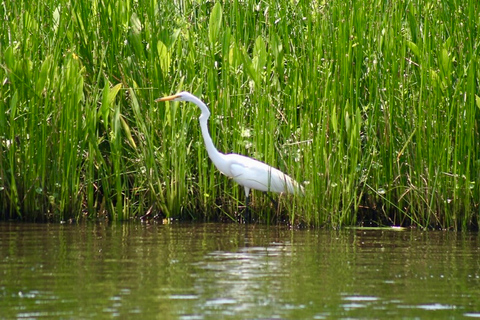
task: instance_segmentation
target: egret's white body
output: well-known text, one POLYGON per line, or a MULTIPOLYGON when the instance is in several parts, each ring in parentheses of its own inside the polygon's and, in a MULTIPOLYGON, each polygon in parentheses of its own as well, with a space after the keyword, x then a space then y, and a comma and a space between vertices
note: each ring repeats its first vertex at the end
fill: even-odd
POLYGON ((265 192, 288 193, 294 194, 297 193, 303 193, 303 187, 293 179, 279 170, 268 165, 260 161, 238 154, 224 154, 219 152, 215 147, 210 136, 207 125, 210 114, 208 106, 195 96, 187 92, 183 92, 170 96, 158 99, 155 101, 185 101, 194 103, 200 108, 201 112, 199 119, 202 133, 207 151, 210 158, 218 170, 227 176, 231 178, 245 189, 247 207, 250 189, 254 189, 265 192))

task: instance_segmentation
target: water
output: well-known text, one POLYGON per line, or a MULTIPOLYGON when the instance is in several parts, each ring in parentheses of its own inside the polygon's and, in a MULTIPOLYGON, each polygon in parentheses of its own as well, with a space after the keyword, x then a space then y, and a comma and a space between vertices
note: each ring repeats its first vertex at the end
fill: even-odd
POLYGON ((334 231, 318 230, 289 230, 285 227, 249 226, 230 224, 208 224, 148 225, 136 223, 107 225, 101 224, 81 225, 29 224, 0 223, 0 319, 100 319, 104 318, 213 319, 383 319, 387 318, 428 319, 480 318, 480 243, 477 233, 351 230, 334 231))

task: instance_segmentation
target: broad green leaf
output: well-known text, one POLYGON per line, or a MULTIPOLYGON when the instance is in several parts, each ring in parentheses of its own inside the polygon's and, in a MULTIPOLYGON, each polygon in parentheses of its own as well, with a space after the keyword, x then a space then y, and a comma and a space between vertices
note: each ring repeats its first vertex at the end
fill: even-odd
POLYGON ((214 6, 209 18, 209 21, 208 32, 210 44, 212 47, 215 43, 218 37, 221 26, 222 18, 222 8, 219 2, 217 2, 214 6))
POLYGON ((451 48, 452 42, 452 37, 449 37, 445 42, 443 45, 444 48, 448 50, 449 49, 451 48))
POLYGON ((131 47, 133 47, 134 51, 139 59, 143 59, 143 58, 145 54, 144 50, 144 46, 142 42, 142 25, 138 17, 135 13, 133 13, 130 19, 130 24, 131 26, 129 36, 129 40, 131 47))
POLYGON ((111 122, 112 126, 111 127, 111 140, 112 144, 111 144, 115 151, 116 150, 120 150, 121 141, 120 136, 121 132, 120 127, 121 129, 121 120, 120 107, 117 105, 115 105, 111 122))
POLYGON ((475 99, 476 105, 480 110, 480 97, 477 95, 475 95, 475 99))
POLYGON ((407 40, 407 45, 409 48, 417 58, 420 58, 420 53, 419 49, 417 45, 411 41, 407 40))
POLYGON ((449 75, 451 70, 450 69, 451 64, 450 63, 450 58, 447 49, 443 48, 441 51, 440 56, 440 58, 442 70, 445 74, 445 76, 447 76, 449 75))
POLYGON ((10 46, 5 50, 4 57, 7 68, 11 71, 13 71, 15 68, 15 56, 13 50, 14 49, 10 46))
POLYGON ((235 43, 232 43, 231 47, 230 48, 228 57, 229 59, 229 65, 233 67, 236 70, 241 63, 241 60, 239 51, 235 43))
POLYGON ((131 31, 135 34, 140 34, 142 31, 142 24, 136 13, 132 13, 131 17, 130 18, 131 31))
POLYGON ((50 55, 48 55, 43 62, 41 68, 40 67, 40 72, 37 79, 35 87, 36 87, 36 94, 40 96, 45 88, 45 84, 46 84, 50 68, 51 68, 53 57, 50 55))
MULTIPOLYGON (((134 89, 132 88, 128 88, 128 94, 130 98, 130 104, 133 111, 134 117, 134 121, 136 125, 140 130, 140 132, 147 132, 147 131, 144 118, 144 113, 141 112, 139 103, 134 89)), ((149 135, 145 135, 144 137, 147 141, 149 139, 149 135)))
POLYGON ((167 47, 166 46, 163 42, 159 40, 157 43, 157 50, 160 62, 160 66, 163 74, 165 77, 169 73, 171 61, 171 57, 167 47))
POLYGON ((77 99, 76 103, 79 103, 84 97, 84 78, 82 74, 84 69, 85 68, 82 68, 77 75, 76 88, 77 99))
POLYGON ((253 63, 249 56, 247 52, 246 53, 244 49, 242 51, 243 64, 244 62, 245 69, 248 75, 256 82, 257 82, 259 78, 255 68, 254 69, 253 63))
POLYGON ((111 88, 108 94, 108 104, 112 106, 115 100, 116 96, 122 87, 122 85, 123 84, 119 83, 112 88, 111 88))
POLYGON ((12 120, 15 119, 16 116, 16 112, 18 100, 18 91, 16 90, 13 95, 10 101, 10 116, 12 120))
POLYGON ((431 70, 430 71, 430 76, 432 80, 433 83, 437 85, 438 85, 439 79, 439 75, 438 77, 437 71, 436 73, 433 69, 431 70))
POLYGON ((60 21, 61 12, 60 7, 61 6, 57 6, 57 7, 53 12, 53 29, 55 33, 57 32, 60 21))
POLYGON ((410 32, 413 42, 417 42, 418 22, 418 18, 416 17, 417 13, 416 7, 413 4, 413 2, 409 2, 408 6, 407 15, 408 20, 410 29, 410 32))
POLYGON ((440 66, 443 84, 447 87, 450 87, 452 82, 452 62, 447 50, 447 49, 443 48, 440 53, 439 59, 440 61, 440 66))
POLYGON ((222 54, 223 56, 227 56, 229 52, 231 41, 231 32, 230 28, 226 28, 223 33, 222 48, 222 54))
POLYGON ((264 41, 262 37, 260 36, 256 39, 253 52, 253 66, 255 70, 259 76, 263 71, 264 66, 265 68, 267 57, 266 46, 264 41))
POLYGON ((178 37, 182 30, 183 29, 177 28, 179 29, 175 29, 169 40, 168 47, 171 48, 172 48, 176 41, 178 37))
MULTIPOLYGON (((348 111, 346 111, 345 114, 345 129, 347 133, 350 133, 351 127, 351 122, 350 115, 348 111)), ((347 109, 348 107, 348 100, 347 102, 347 109)))
POLYGON ((269 46, 273 55, 277 61, 283 56, 283 45, 280 38, 277 33, 272 33, 271 37, 270 38, 269 46))
POLYGON ((100 111, 101 114, 105 122, 107 122, 110 109, 110 108, 113 104, 118 93, 122 86, 122 84, 120 83, 116 85, 112 88, 109 87, 108 82, 107 82, 103 91, 102 104, 100 111))
POLYGON ((39 28, 38 26, 37 17, 32 17, 32 16, 28 11, 24 11, 23 14, 23 19, 20 20, 23 21, 24 25, 29 31, 29 32, 33 34, 37 33, 39 28))
POLYGON ((131 134, 131 132, 130 128, 127 123, 123 117, 124 116, 120 116, 121 123, 123 128, 125 132, 126 137, 127 139, 134 149, 138 148, 137 147, 135 142, 131 134))
POLYGON ((362 118, 361 111, 360 113, 360 108, 357 108, 356 111, 356 121, 357 131, 360 127, 361 129, 362 118))

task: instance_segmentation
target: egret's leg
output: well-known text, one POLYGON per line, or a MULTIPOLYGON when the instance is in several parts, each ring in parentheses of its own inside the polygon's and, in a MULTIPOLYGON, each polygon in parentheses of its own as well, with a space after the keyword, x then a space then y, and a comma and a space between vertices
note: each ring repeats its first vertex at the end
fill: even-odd
POLYGON ((264 194, 267 195, 267 196, 271 201, 275 208, 275 210, 278 210, 279 206, 278 207, 278 202, 265 191, 264 190, 264 194))
POLYGON ((244 219, 246 224, 247 223, 250 222, 250 212, 248 204, 249 204, 249 196, 247 196, 245 202, 246 206, 245 207, 244 219))
POLYGON ((250 212, 249 207, 249 194, 250 188, 246 187, 245 188, 245 193, 246 197, 245 204, 245 212, 244 217, 245 223, 247 223, 251 222, 250 212))

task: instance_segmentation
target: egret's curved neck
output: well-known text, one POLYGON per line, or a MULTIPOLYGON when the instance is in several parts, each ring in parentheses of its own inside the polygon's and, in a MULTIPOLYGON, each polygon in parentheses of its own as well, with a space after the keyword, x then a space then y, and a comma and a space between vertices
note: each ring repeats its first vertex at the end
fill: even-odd
POLYGON ((201 111, 201 115, 199 118, 200 125, 202 134, 207 151, 210 158, 212 160, 216 167, 220 169, 221 165, 220 160, 223 155, 218 151, 214 145, 208 130, 208 120, 210 116, 210 112, 207 106, 199 99, 193 96, 189 101, 195 104, 199 107, 201 111))

